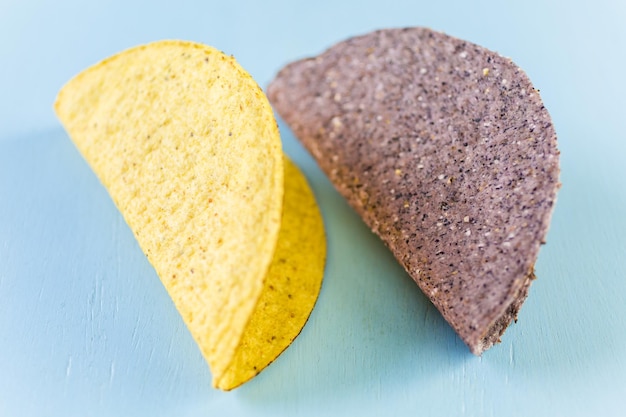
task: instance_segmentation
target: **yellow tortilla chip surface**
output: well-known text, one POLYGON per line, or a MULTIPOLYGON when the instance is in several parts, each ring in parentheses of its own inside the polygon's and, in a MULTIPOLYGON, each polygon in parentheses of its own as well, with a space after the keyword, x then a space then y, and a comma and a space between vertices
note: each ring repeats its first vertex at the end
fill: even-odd
POLYGON ((326 253, 326 244, 323 221, 314 196, 304 176, 292 162, 285 158, 285 188, 283 216, 276 250, 259 300, 229 369, 217 383, 218 387, 227 390, 237 387, 255 376, 275 359, 298 335, 305 324, 316 302, 322 283, 326 253))
MULTIPOLYGON (((169 293, 212 370, 215 385, 233 371, 231 364, 240 353, 243 331, 251 332, 260 299, 266 298, 266 277, 277 246, 283 205, 284 171, 280 138, 270 105, 259 87, 234 59, 208 46, 182 41, 162 41, 130 49, 103 61, 76 76, 59 93, 55 107, 58 116, 77 147, 107 189, 169 293)), ((295 254, 289 248, 285 253, 291 257, 295 254)))

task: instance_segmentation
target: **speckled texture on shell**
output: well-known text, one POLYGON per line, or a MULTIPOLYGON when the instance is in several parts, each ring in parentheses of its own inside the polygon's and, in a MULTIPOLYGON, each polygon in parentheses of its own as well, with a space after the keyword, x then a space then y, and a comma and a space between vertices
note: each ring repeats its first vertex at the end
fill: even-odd
POLYGON ((556 134, 547 110, 526 75, 510 60, 477 45, 424 28, 382 30, 341 42, 317 57, 295 62, 283 68, 268 88, 269 99, 341 193, 376 234, 377 233, 474 354, 479 354, 496 342, 512 320, 516 318, 534 276, 533 267, 546 235, 559 186, 559 167, 556 134))

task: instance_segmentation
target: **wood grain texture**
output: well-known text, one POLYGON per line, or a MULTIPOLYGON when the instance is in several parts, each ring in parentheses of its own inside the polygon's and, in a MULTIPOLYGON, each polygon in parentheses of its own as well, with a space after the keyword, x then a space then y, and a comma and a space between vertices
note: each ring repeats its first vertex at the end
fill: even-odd
POLYGON ((519 322, 512 326, 502 344, 480 358, 474 357, 373 234, 362 223, 289 135, 286 147, 309 175, 327 222, 329 254, 326 282, 310 321, 292 347, 254 381, 231 394, 211 390, 208 370, 163 288, 109 198, 63 133, 58 129, 0 144, 0 188, 3 198, 0 210, 0 335, 3 352, 0 361, 0 413, 12 416, 17 408, 29 415, 39 415, 53 408, 63 415, 82 415, 87 409, 100 416, 122 413, 162 415, 183 411, 195 416, 208 411, 230 410, 237 415, 325 415, 363 408, 361 415, 377 415, 389 409, 401 415, 421 410, 443 415, 492 415, 513 413, 521 398, 527 402, 522 413, 580 415, 600 407, 614 412, 615 396, 624 393, 623 377, 626 367, 622 356, 626 326, 623 322, 626 266, 623 259, 625 223, 619 216, 626 208, 626 194, 609 192, 596 177, 565 163, 564 180, 573 186, 563 188, 550 238, 553 243, 543 248, 537 267, 545 278, 538 280, 519 322), (590 383, 597 387, 592 396, 587 391, 590 383), (433 409, 432 398, 440 403, 433 409))
POLYGON ((626 165, 625 83, 620 83, 626 57, 615 53, 615 45, 626 44, 626 4, 603 0, 592 3, 529 2, 500 4, 453 1, 430 2, 366 1, 358 7, 328 0, 286 5, 278 1, 205 3, 182 2, 174 9, 169 2, 122 2, 78 4, 67 0, 52 3, 10 0, 0 5, 0 240, 0 416, 249 416, 397 415, 464 416, 621 416, 626 395, 626 259, 626 165), (179 37, 215 44, 234 55, 263 86, 284 63, 302 56, 316 54, 339 39, 378 27, 426 24, 510 55, 527 71, 550 109, 561 145, 562 184, 546 246, 540 250, 536 281, 517 323, 508 330, 502 343, 479 358, 473 357, 384 248, 340 198, 283 124, 281 128, 285 149, 305 172, 318 198, 327 227, 329 255, 325 283, 312 316, 297 341, 252 383, 226 395, 210 388, 211 375, 165 291, 101 186, 55 121, 50 105, 61 83, 87 65, 122 48, 151 40, 179 37), (119 30, 109 30, 114 20, 119 30))

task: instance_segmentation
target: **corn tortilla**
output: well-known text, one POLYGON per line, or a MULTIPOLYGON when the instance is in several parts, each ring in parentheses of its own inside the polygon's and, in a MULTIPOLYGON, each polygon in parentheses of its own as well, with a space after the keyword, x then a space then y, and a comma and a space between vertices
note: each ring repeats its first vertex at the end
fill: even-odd
POLYGON ((183 41, 161 41, 133 48, 107 59, 84 71, 67 83, 58 95, 54 109, 72 140, 110 194, 166 288, 209 365, 216 385, 231 368, 246 327, 255 313, 277 245, 283 207, 284 177, 283 155, 277 125, 266 97, 251 77, 233 58, 209 46, 183 41))

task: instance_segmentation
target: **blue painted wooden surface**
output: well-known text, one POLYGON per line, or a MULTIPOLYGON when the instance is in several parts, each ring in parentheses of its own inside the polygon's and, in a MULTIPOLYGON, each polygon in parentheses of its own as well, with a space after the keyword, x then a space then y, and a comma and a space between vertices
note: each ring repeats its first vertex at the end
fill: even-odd
POLYGON ((145 416, 266 415, 270 416, 371 415, 549 416, 623 415, 626 395, 626 174, 626 85, 623 81, 626 5, 620 1, 574 2, 429 2, 367 1, 337 4, 334 0, 300 3, 290 1, 242 2, 136 1, 90 2, 62 0, 56 2, 4 0, 0 2, 0 416, 145 416), (510 57, 527 71, 552 114, 562 148, 562 188, 548 239, 537 264, 538 278, 516 324, 507 331, 502 343, 478 358, 472 355, 384 248, 340 198, 283 124, 284 148, 304 170, 316 192, 328 230, 329 259, 323 289, 311 319, 296 342, 259 377, 232 393, 212 390, 210 373, 167 295, 111 201, 58 124, 50 108, 57 90, 70 76, 102 58, 133 45, 163 38, 182 38, 208 43, 235 55, 263 86, 285 62, 318 52, 338 40, 383 26, 425 25, 479 43, 510 57))

